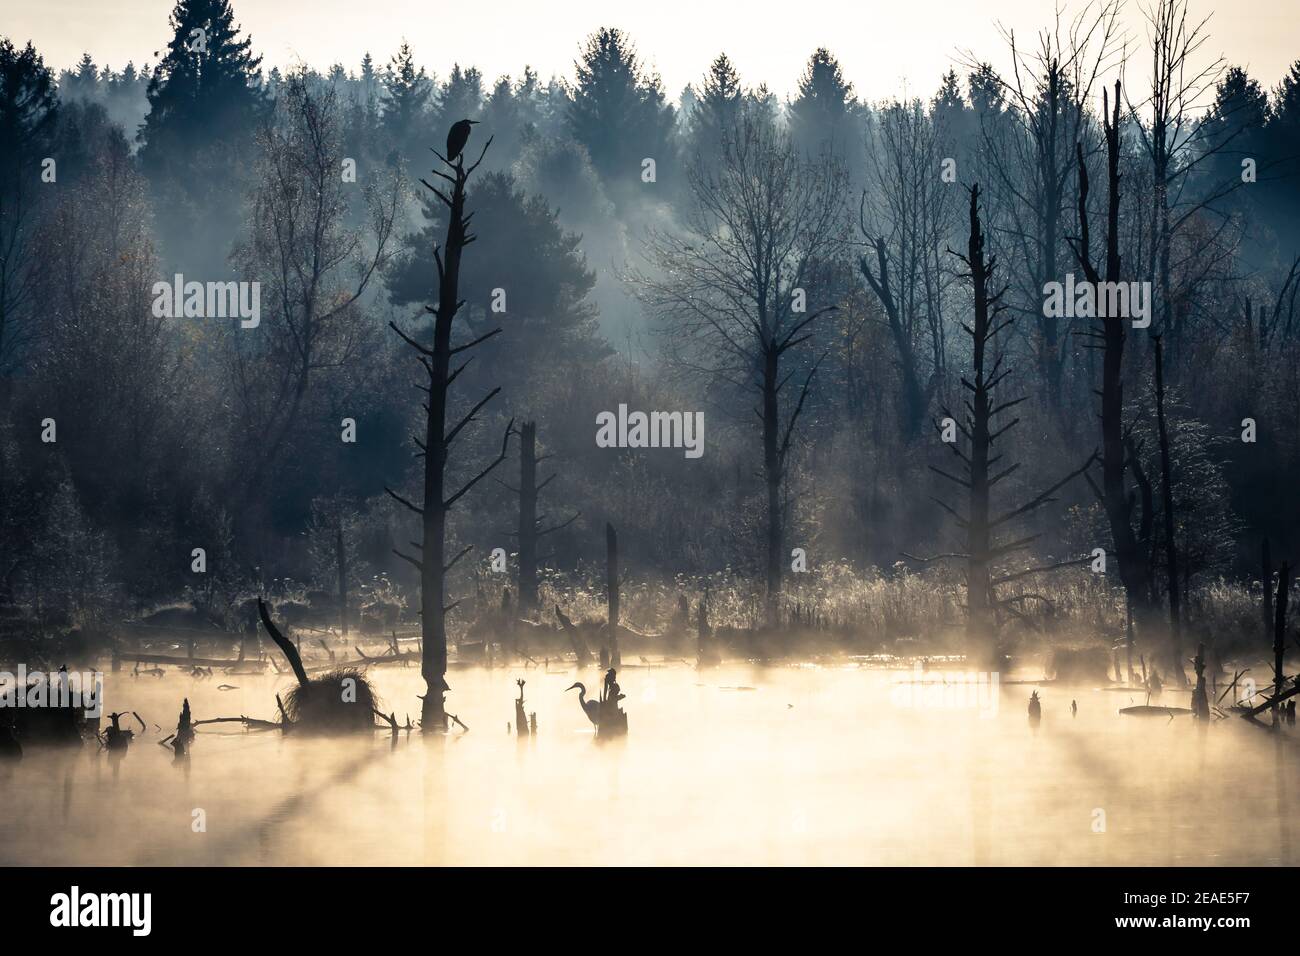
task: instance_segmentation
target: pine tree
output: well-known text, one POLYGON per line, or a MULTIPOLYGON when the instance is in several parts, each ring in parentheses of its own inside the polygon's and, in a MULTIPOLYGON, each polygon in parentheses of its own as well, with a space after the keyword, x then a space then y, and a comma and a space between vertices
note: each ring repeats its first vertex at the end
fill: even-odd
POLYGON ((251 55, 251 38, 240 38, 230 0, 178 0, 170 18, 173 34, 163 59, 154 67, 147 91, 150 110, 140 134, 140 160, 160 209, 161 248, 169 252, 175 266, 199 266, 227 247, 238 226, 239 207, 229 199, 238 193, 243 165, 231 160, 250 151, 252 133, 265 108, 265 98, 257 83, 260 58, 251 55))
POLYGON ((1300 192, 1294 186, 1300 179, 1300 59, 1290 69, 1274 92, 1272 107, 1264 139, 1267 145, 1270 166, 1265 204, 1272 214, 1271 218, 1283 235, 1292 234, 1293 224, 1300 215, 1300 192))
POLYGON ((854 96, 852 84, 845 80, 839 63, 827 48, 819 48, 813 53, 799 82, 797 97, 789 104, 790 126, 794 139, 806 153, 814 155, 827 148, 837 156, 857 158, 862 148, 861 137, 854 128, 859 107, 854 96))
MULTIPOLYGON (((1239 180, 1242 158, 1251 157, 1268 172, 1272 160, 1265 137, 1271 110, 1267 94, 1242 68, 1234 67, 1228 70, 1216 88, 1214 101, 1201 126, 1200 132, 1211 154, 1197 186, 1207 194, 1224 193, 1225 185, 1239 180)), ((1251 200, 1267 198, 1267 193, 1252 190, 1235 189, 1220 197, 1219 204, 1227 208, 1242 210, 1251 200)))
POLYGON ((49 153, 57 125, 58 101, 53 74, 30 43, 19 51, 8 38, 0 38, 0 247, 6 251, 0 257, 0 409, 7 406, 8 385, 4 378, 18 360, 20 347, 32 331, 34 303, 31 280, 36 263, 30 255, 36 222, 35 202, 47 193, 32 172, 49 153))
POLYGON ((398 51, 390 60, 382 78, 383 94, 380 118, 381 126, 391 148, 407 163, 423 158, 423 152, 429 145, 442 145, 420 140, 428 138, 426 123, 433 83, 423 68, 416 68, 413 52, 409 44, 404 41, 398 51))
POLYGON ((647 157, 655 159, 659 178, 673 161, 671 134, 674 123, 674 110, 666 104, 661 82, 658 77, 644 75, 634 48, 625 34, 614 28, 602 28, 589 38, 581 58, 576 64, 577 80, 566 116, 570 134, 587 149, 593 165, 609 188, 617 184, 627 187, 640 182, 642 160, 647 157))
POLYGON ((689 134, 691 149, 703 156, 713 156, 721 146, 723 138, 734 129, 744 102, 744 96, 739 76, 729 58, 723 53, 714 60, 700 85, 694 108, 690 115, 689 134))
POLYGON ((251 37, 239 38, 240 27, 234 23, 230 0, 178 0, 171 16, 172 36, 165 56, 154 68, 147 92, 151 110, 143 130, 141 157, 147 171, 182 167, 197 152, 219 138, 249 134, 253 120, 259 116, 265 104, 256 87, 261 58, 251 55, 251 37))
POLYGON ((483 107, 483 86, 482 75, 477 68, 462 69, 459 64, 454 64, 447 81, 442 89, 439 101, 439 121, 435 124, 435 128, 446 129, 459 120, 467 118, 477 118, 483 107))

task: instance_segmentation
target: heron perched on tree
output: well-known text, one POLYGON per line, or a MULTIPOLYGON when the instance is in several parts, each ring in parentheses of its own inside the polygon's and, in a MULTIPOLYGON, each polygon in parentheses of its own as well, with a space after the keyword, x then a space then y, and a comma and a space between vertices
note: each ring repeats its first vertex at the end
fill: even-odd
POLYGON ((463 119, 453 124, 448 133, 446 143, 446 158, 449 163, 454 161, 462 152, 469 138, 472 126, 480 122, 467 119, 463 119))
POLYGON ((579 689, 579 702, 586 715, 595 727, 599 728, 599 719, 600 705, 598 701, 594 700, 587 700, 585 686, 580 682, 576 682, 565 690, 579 689))

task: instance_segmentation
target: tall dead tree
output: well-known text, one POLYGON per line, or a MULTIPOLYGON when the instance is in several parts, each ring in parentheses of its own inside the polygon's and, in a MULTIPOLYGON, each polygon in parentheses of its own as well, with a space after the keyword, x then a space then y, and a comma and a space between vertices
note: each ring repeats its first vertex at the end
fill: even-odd
POLYGON ((1279 570, 1276 596, 1273 640, 1274 662, 1274 698, 1273 711, 1275 724, 1279 722, 1278 704, 1284 691, 1285 680, 1284 669, 1285 637, 1290 578, 1290 568, 1288 562, 1283 561, 1279 570))
POLYGON ((341 632, 344 638, 348 637, 349 631, 348 569, 344 535, 344 523, 342 510, 340 508, 336 532, 336 555, 338 578, 341 632))
POLYGON ((1262 544, 1262 576, 1263 608, 1263 633, 1266 638, 1271 640, 1274 626, 1272 585, 1273 573, 1269 539, 1265 538, 1262 544))
MULTIPOLYGON (((972 657, 992 666, 997 664, 996 632, 998 612, 1030 598, 1026 594, 999 601, 996 591, 997 586, 1053 569, 1084 563, 1087 558, 1000 572, 996 570, 1007 557, 1026 551, 1040 535, 999 538, 1008 525, 1055 499, 1052 495, 1092 465, 1095 453, 1083 465, 1023 504, 993 513, 993 488, 1019 470, 1020 463, 1004 463, 1002 453, 994 453, 995 444, 1021 420, 1014 418, 1004 424, 994 421, 1027 399, 1020 397, 999 401, 993 394, 1011 373, 1004 365, 1006 353, 1000 349, 990 368, 988 354, 998 335, 1012 326, 1014 318, 1002 318, 1005 287, 995 291, 993 281, 997 257, 986 255, 979 209, 979 185, 970 189, 967 254, 952 253, 966 265, 973 292, 973 322, 962 325, 972 341, 972 365, 969 377, 962 376, 962 387, 969 393, 964 423, 942 408, 950 423, 966 440, 966 451, 957 440, 946 443, 962 464, 962 474, 953 474, 931 465, 932 471, 967 491, 966 514, 939 499, 934 499, 966 533, 966 551, 918 560, 962 559, 966 564, 968 636, 972 657)), ((946 425, 935 423, 942 439, 946 425)))
POLYGON ((622 665, 618 644, 618 633, 620 613, 619 572, 618 545, 616 532, 612 524, 606 523, 607 565, 607 626, 609 645, 609 657, 611 665, 615 667, 622 665))
POLYGON ((1173 504, 1171 468, 1164 399, 1163 351, 1160 336, 1154 338, 1155 358, 1155 372, 1158 436, 1161 465, 1162 508, 1168 583, 1168 595, 1170 615, 1171 657, 1175 664, 1175 675, 1183 673, 1181 662, 1182 624, 1179 573, 1173 504))
POLYGON ((450 173, 435 168, 432 173, 450 185, 450 194, 422 179, 421 183, 446 206, 448 217, 445 244, 433 249, 439 284, 438 305, 425 308, 433 316, 432 345, 425 345, 390 321, 390 326, 416 352, 427 375, 428 386, 418 386, 428 394, 424 440, 414 439, 424 460, 422 505, 417 505, 387 488, 389 495, 421 518, 423 536, 419 558, 394 551, 419 570, 421 583, 422 676, 427 684, 422 706, 422 727, 435 733, 447 730, 445 706, 447 657, 446 614, 460 602, 444 605, 447 573, 472 547, 467 547, 445 564, 446 516, 455 503, 505 459, 510 435, 514 432, 513 419, 506 425, 499 455, 453 493, 447 494, 446 468, 452 443, 501 388, 494 388, 448 430, 449 387, 467 366, 469 358, 452 370, 452 359, 501 332, 499 327, 461 345, 452 345, 453 322, 464 301, 459 295, 459 277, 462 253, 476 238, 468 229, 473 214, 465 212, 466 181, 481 163, 492 141, 490 137, 476 162, 466 168, 463 152, 453 161, 432 149, 450 173))
MULTIPOLYGON (((1152 540, 1153 509, 1151 484, 1143 471, 1131 433, 1123 423, 1123 367, 1126 339, 1125 318, 1117 316, 1097 319, 1101 327, 1085 334, 1098 341, 1103 352, 1101 399, 1102 446, 1101 450, 1102 484, 1098 487, 1090 474, 1087 479, 1105 511, 1112 538, 1113 551, 1129 608, 1142 636, 1147 637, 1157 628, 1158 614, 1154 605, 1150 559, 1152 540), (1131 494, 1127 476, 1131 468, 1137 493, 1131 494), (1135 498, 1142 503, 1138 512, 1135 498)), ((1115 80, 1113 105, 1103 89, 1103 130, 1106 144, 1108 189, 1104 275, 1091 258, 1089 209, 1089 178, 1082 145, 1076 143, 1076 165, 1079 183, 1078 198, 1079 237, 1073 241, 1076 257, 1088 281, 1096 287, 1099 282, 1120 283, 1122 268, 1120 248, 1120 80, 1115 80)), ((1181 659, 1176 664, 1177 674, 1183 674, 1181 659)))
POLYGON ((537 480, 537 465, 551 456, 537 454, 536 422, 523 422, 519 428, 520 442, 520 475, 518 488, 501 481, 500 483, 518 496, 519 504, 517 530, 512 533, 518 540, 518 569, 517 588, 520 614, 526 616, 535 612, 538 606, 538 546, 543 537, 568 526, 580 516, 579 511, 564 522, 544 528, 539 527, 546 517, 537 513, 538 499, 542 490, 557 476, 553 473, 538 485, 537 480))

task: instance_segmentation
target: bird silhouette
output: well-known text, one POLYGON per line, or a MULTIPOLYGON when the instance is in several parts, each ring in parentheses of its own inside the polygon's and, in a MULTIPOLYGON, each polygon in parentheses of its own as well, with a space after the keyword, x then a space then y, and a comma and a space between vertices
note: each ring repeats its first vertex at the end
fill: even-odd
POLYGON ((448 133, 446 143, 446 160, 453 163, 462 152, 468 140, 472 125, 476 125, 478 121, 463 119, 452 125, 448 133))
POLYGON ((586 715, 593 725, 599 727, 599 702, 595 700, 586 700, 586 694, 585 685, 580 682, 576 682, 565 690, 579 689, 579 702, 586 715))

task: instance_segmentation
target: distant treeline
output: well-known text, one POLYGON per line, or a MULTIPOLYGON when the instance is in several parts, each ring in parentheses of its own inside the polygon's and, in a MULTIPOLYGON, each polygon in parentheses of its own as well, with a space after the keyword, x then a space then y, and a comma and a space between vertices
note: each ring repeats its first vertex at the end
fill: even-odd
MULTIPOLYGON (((111 70, 90 56, 58 75, 31 45, 0 40, 0 603, 43 604, 83 615, 127 611, 184 594, 217 604, 277 578, 334 588, 341 528, 355 585, 412 587, 413 572, 394 555, 416 532, 385 486, 417 496, 421 371, 387 323, 416 329, 438 286, 434 249, 446 230, 432 172, 453 121, 474 118, 468 160, 492 140, 468 194, 475 235, 462 265, 460 335, 466 342, 501 326, 456 382, 457 419, 493 387, 503 391, 460 438, 454 469, 492 458, 506 420, 537 422, 541 516, 549 524, 581 516, 545 539, 544 564, 569 572, 601 559, 605 521, 617 525, 627 573, 667 579, 728 569, 773 587, 771 559, 803 548, 808 563, 890 568, 907 553, 947 552, 955 530, 932 498, 950 490, 932 468, 951 460, 936 423, 966 400, 971 292, 965 266, 967 187, 979 183, 987 246, 1007 287, 1001 353, 1022 422, 1009 438, 1007 490, 1039 489, 1098 447, 1099 356, 1087 320, 1044 314, 1044 286, 1080 271, 1080 164, 1095 185, 1082 204, 1100 224, 1109 197, 1099 113, 1123 52, 1111 3, 1092 3, 1059 28, 1008 50, 1020 68, 1004 76, 979 57, 939 78, 931 97, 871 99, 846 81, 832 51, 816 50, 789 101, 718 56, 698 81, 672 97, 619 30, 589 36, 571 77, 485 76, 468 64, 434 77, 404 42, 386 62, 266 70, 227 0, 178 0, 170 42, 154 64, 111 70), (702 455, 664 448, 598 448, 597 415, 632 410, 704 414, 702 455), (260 320, 254 329, 226 317, 156 317, 154 286, 183 281, 259 283, 260 320)), ((1300 60, 1271 88, 1212 55, 1208 44, 1167 48, 1180 81, 1122 90, 1120 240, 1126 280, 1152 284, 1152 327, 1131 330, 1123 375, 1130 454, 1146 476, 1160 475, 1152 392, 1152 334, 1162 336, 1180 569, 1187 586, 1252 575, 1262 535, 1285 557, 1300 543, 1300 504, 1287 479, 1300 472, 1300 60)), ((506 464, 459 506, 450 535, 480 558, 457 569, 463 591, 498 546, 512 552, 518 509, 518 444, 506 464)), ((1081 479, 1024 522, 1038 558, 1067 559, 1112 545, 1097 497, 1081 479)), ((1164 503, 1155 495, 1150 562, 1162 586, 1164 503)), ((1181 0, 1159 0, 1151 14, 1156 24, 1182 10, 1181 0)))

